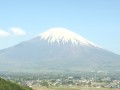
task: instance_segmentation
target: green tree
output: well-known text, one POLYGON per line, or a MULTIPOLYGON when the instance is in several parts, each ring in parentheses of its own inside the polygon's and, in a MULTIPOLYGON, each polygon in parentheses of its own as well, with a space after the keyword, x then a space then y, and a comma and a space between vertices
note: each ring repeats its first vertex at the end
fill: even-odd
POLYGON ((43 80, 43 82, 42 80, 40 84, 43 86, 46 86, 48 89, 49 85, 48 82, 46 80, 43 80))

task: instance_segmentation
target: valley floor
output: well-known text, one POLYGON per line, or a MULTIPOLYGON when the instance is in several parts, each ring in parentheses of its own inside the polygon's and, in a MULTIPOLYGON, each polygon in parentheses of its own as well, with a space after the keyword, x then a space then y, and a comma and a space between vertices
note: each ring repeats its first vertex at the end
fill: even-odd
POLYGON ((71 87, 66 86, 64 87, 53 87, 49 88, 37 86, 35 86, 34 85, 33 90, 120 90, 120 89, 112 88, 102 88, 88 87, 73 87, 75 86, 71 87))

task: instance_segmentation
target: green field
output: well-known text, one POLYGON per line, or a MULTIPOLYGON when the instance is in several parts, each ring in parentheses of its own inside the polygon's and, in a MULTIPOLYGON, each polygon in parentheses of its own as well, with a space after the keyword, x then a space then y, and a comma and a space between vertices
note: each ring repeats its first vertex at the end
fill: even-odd
POLYGON ((120 89, 110 88, 102 88, 88 87, 76 87, 72 86, 74 87, 70 87, 64 86, 66 87, 53 87, 49 88, 43 87, 33 87, 34 90, 120 90, 120 89))

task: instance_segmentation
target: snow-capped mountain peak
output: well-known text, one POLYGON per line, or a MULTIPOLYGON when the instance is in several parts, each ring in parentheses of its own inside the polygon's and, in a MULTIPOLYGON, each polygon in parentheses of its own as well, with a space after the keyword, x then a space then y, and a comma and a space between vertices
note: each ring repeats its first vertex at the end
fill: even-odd
POLYGON ((41 39, 47 40, 49 43, 54 43, 55 42, 59 43, 62 42, 64 44, 69 42, 73 44, 74 45, 80 45, 78 44, 85 45, 89 45, 96 46, 96 45, 86 39, 71 31, 67 29, 63 28, 52 28, 48 30, 49 31, 44 32, 39 35, 41 39))

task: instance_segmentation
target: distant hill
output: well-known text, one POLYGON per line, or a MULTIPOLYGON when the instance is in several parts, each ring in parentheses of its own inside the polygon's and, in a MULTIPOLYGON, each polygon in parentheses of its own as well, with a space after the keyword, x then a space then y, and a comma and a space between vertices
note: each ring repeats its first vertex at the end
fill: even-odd
POLYGON ((6 80, 0 78, 0 90, 33 90, 31 88, 22 86, 19 85, 6 80))

